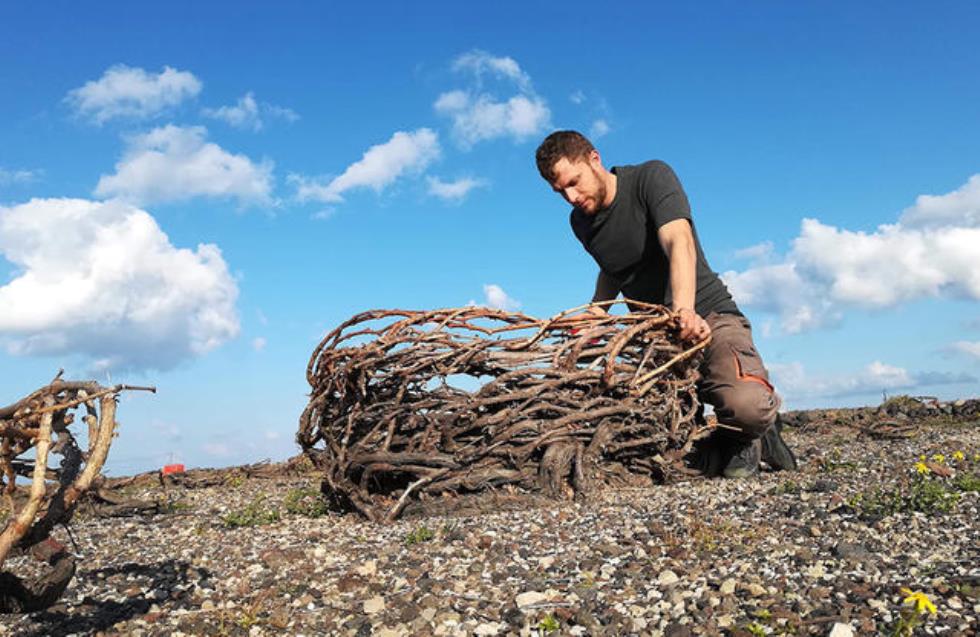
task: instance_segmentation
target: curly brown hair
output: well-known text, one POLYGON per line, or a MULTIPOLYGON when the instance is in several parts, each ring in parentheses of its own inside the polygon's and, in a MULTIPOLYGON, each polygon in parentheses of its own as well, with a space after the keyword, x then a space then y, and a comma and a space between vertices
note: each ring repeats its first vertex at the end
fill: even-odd
POLYGON ((565 158, 572 161, 587 157, 595 149, 591 142, 582 134, 573 130, 560 130, 552 133, 545 138, 536 151, 536 161, 539 172, 544 179, 550 183, 555 179, 554 166, 560 159, 565 158))

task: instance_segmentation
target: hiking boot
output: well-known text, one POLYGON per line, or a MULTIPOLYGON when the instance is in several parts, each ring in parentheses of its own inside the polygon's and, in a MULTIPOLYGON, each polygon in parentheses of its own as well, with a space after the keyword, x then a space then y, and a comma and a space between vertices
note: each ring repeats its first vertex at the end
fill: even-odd
POLYGON ((731 441, 732 456, 725 465, 722 473, 725 478, 746 478, 758 474, 761 457, 761 442, 757 439, 750 441, 731 441))
POLYGON ((687 458, 688 466, 698 471, 707 477, 716 477, 720 475, 724 464, 724 447, 727 442, 719 440, 720 436, 713 433, 707 437, 696 442, 692 451, 687 458))
POLYGON ((761 440, 761 459, 775 471, 798 471, 798 463, 793 453, 781 436, 782 422, 779 416, 763 436, 761 440))

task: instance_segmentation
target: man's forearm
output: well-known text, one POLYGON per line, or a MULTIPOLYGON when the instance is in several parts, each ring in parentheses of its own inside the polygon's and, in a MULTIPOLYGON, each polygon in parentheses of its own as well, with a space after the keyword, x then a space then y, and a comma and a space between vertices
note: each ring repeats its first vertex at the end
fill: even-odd
POLYGON ((693 241, 677 240, 671 246, 669 257, 670 284, 672 304, 672 308, 676 311, 684 308, 695 309, 696 291, 696 250, 693 241))

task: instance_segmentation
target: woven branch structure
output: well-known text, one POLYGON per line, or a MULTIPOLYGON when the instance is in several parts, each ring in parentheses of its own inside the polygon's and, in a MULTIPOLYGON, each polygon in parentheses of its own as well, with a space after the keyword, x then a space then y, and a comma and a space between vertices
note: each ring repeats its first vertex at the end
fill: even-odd
POLYGON ((469 307, 428 311, 379 310, 360 313, 330 332, 316 348, 306 371, 312 396, 300 419, 297 441, 324 477, 322 489, 336 508, 358 511, 373 521, 391 522, 412 502, 500 488, 543 493, 553 497, 584 496, 602 486, 639 485, 668 480, 684 471, 682 459, 694 442, 711 431, 700 416, 696 387, 701 352, 708 340, 687 347, 678 341, 675 316, 664 306, 628 301, 631 312, 619 315, 597 311, 625 301, 609 301, 570 310, 546 320, 489 308, 469 307))
POLYGON ((86 493, 100 474, 115 432, 116 395, 127 389, 155 390, 148 388, 119 385, 104 387, 93 381, 63 381, 59 374, 52 382, 13 404, 0 408, 0 488, 3 494, 5 519, 0 517, 0 568, 9 558, 28 553, 51 568, 39 578, 27 581, 9 572, 0 572, 0 612, 30 612, 48 607, 60 597, 75 573, 74 559, 64 547, 50 537, 51 530, 57 525, 69 521, 81 496, 86 493), (80 448, 72 428, 77 410, 84 413, 81 419, 87 429, 87 449, 80 448), (28 482, 20 488, 17 478, 23 478, 28 482))

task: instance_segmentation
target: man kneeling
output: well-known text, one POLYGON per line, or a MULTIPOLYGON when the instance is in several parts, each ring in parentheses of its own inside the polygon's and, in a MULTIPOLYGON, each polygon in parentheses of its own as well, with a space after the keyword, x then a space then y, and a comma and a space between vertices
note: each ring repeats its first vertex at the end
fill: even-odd
POLYGON ((702 468, 709 474, 720 472, 731 479, 757 474, 762 458, 775 469, 796 469, 796 459, 781 438, 778 414, 780 400, 770 382, 768 373, 753 343, 750 322, 743 316, 721 279, 710 269, 703 253, 685 193, 672 169, 662 160, 605 169, 597 150, 583 135, 574 131, 558 131, 548 136, 536 151, 539 174, 573 207, 570 217, 573 232, 600 267, 592 301, 612 300, 621 292, 630 299, 669 306, 679 315, 681 339, 693 341, 712 336, 700 370, 699 396, 703 402, 712 405, 721 426, 703 450, 702 468))

